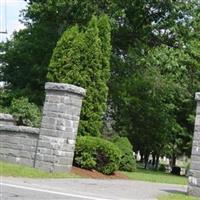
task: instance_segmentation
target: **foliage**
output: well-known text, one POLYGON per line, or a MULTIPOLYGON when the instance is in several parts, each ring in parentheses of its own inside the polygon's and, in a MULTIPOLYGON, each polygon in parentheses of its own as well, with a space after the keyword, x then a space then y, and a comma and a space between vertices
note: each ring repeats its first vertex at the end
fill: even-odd
POLYGON ((38 107, 34 104, 29 102, 27 98, 22 97, 18 99, 13 99, 11 105, 9 109, 9 112, 16 118, 17 122, 18 125, 22 125, 38 127, 40 126, 41 116, 41 112, 38 107))
POLYGON ((7 106, 7 101, 6 101, 8 97, 8 94, 6 93, 4 92, 6 91, 0 90, 0 113, 9 113, 9 110, 7 106))
POLYGON ((0 90, 0 112, 5 113, 9 113, 9 111, 8 107, 10 106, 11 102, 11 96, 9 91, 5 90, 2 88, 0 90))
POLYGON ((1 89, 0 92, 0 112, 5 113, 11 114, 16 118, 17 122, 18 125, 22 125, 29 126, 38 127, 40 126, 41 116, 41 112, 39 108, 36 104, 32 103, 29 102, 28 98, 21 96, 20 92, 16 90, 17 91, 12 91, 8 89, 1 89))
POLYGON ((41 26, 39 27, 28 27, 14 34, 13 38, 7 42, 3 44, 1 51, 5 53, 0 54, 1 72, 0 81, 6 81, 10 89, 16 93, 15 90, 22 95, 20 96, 25 96, 29 98, 33 102, 41 106, 44 98, 44 84, 46 81, 47 68, 52 52, 52 50, 55 45, 55 40, 51 30, 46 30, 46 27, 41 26), (49 39, 54 42, 48 42, 49 39))
POLYGON ((161 100, 166 108, 166 111, 169 115, 169 134, 167 135, 168 141, 171 145, 170 149, 178 154, 178 151, 184 152, 185 151, 179 147, 189 146, 187 144, 190 139, 190 134, 192 133, 192 129, 188 127, 190 127, 189 123, 187 119, 190 113, 192 113, 194 108, 192 107, 190 102, 194 100, 191 97, 193 96, 192 89, 188 90, 188 88, 190 81, 187 74, 189 74, 188 67, 184 62, 188 58, 184 51, 180 49, 176 49, 165 46, 161 46, 161 47, 153 49, 148 53, 147 60, 145 61, 145 65, 150 66, 154 66, 155 70, 159 70, 162 75, 162 79, 167 80, 167 85, 163 87, 163 93, 165 89, 167 95, 162 95, 161 100), (190 107, 186 108, 186 103, 190 107), (185 108, 180 110, 181 107, 185 108), (183 122, 183 118, 185 121, 183 122))
MULTIPOLYGON (((189 23, 194 11, 198 2, 195 0, 185 3, 184 0, 172 2, 168 0, 164 2, 150 1, 152 0, 143 1, 135 0, 137 1, 128 0, 124 2, 120 0, 113 1, 109 0, 102 0, 96 1, 82 0, 72 1, 68 0, 50 1, 46 1, 30 0, 26 9, 21 13, 21 21, 23 21, 26 28, 14 34, 12 39, 1 45, 1 51, 6 54, 0 54, 1 71, 1 80, 5 81, 10 84, 12 90, 23 90, 23 96, 28 96, 30 100, 41 106, 44 94, 43 90, 46 79, 47 70, 51 57, 52 53, 57 41, 66 29, 76 24, 83 28, 86 26, 93 15, 99 16, 103 14, 107 14, 111 20, 112 30, 113 64, 118 60, 128 62, 120 55, 126 55, 128 51, 129 47, 137 48, 138 51, 143 50, 143 44, 154 45, 166 43, 172 46, 176 43, 178 37, 187 40, 185 36, 188 31, 189 23)), ((113 65, 113 73, 116 73, 116 67, 113 65)), ((117 66, 121 66, 120 61, 117 66)))
POLYGON ((95 169, 105 174, 111 174, 116 170, 120 167, 119 166, 121 156, 121 152, 118 148, 117 146, 110 142, 100 138, 88 136, 81 136, 77 138, 75 153, 74 164, 82 168, 91 169, 95 169))
POLYGON ((125 137, 116 137, 113 142, 114 142, 115 145, 121 150, 122 154, 121 161, 120 160, 120 165, 119 169, 123 171, 127 171, 131 172, 135 170, 136 170, 136 161, 133 155, 132 145, 131 144, 127 138, 125 137))
MULTIPOLYGON (((198 49, 199 49, 198 45, 192 47, 193 51, 188 50, 194 42, 188 41, 187 45, 182 49, 176 48, 172 48, 165 46, 155 48, 150 51, 145 62, 154 67, 161 72, 164 76, 168 80, 173 84, 170 91, 168 93, 168 98, 164 100, 166 101, 168 110, 171 117, 170 128, 170 133, 168 136, 169 140, 169 144, 167 144, 165 151, 166 155, 168 152, 173 157, 185 153, 186 155, 190 155, 191 149, 191 140, 193 132, 193 122, 191 119, 191 117, 194 113, 195 108, 194 93, 199 90, 200 67, 197 60, 199 60, 198 49)), ((172 164, 175 165, 175 163, 172 164)))
POLYGON ((123 82, 119 83, 119 89, 115 89, 116 93, 112 98, 113 100, 113 116, 116 122, 115 127, 116 130, 119 130, 121 135, 125 135, 129 138, 133 145, 135 151, 140 151, 141 153, 148 154, 153 151, 156 153, 163 149, 169 132, 171 117, 169 114, 168 105, 166 105, 164 99, 168 98, 169 91, 171 90, 172 83, 163 77, 161 73, 153 68, 143 68, 142 71, 140 66, 138 66, 138 70, 131 76, 130 74, 123 82))
POLYGON ((100 133, 102 126, 102 117, 106 110, 106 106, 108 90, 107 84, 110 74, 110 66, 109 62, 111 49, 110 42, 110 27, 107 16, 102 16, 98 19, 95 17, 92 18, 88 26, 84 32, 79 30, 78 26, 75 26, 64 32, 61 38, 58 42, 56 47, 53 53, 49 68, 48 79, 52 81, 73 84, 83 87, 87 90, 87 94, 84 100, 81 114, 81 118, 79 128, 79 135, 91 135, 96 136, 100 135, 100 133))
POLYGON ((136 151, 140 151, 144 155, 148 156, 150 153, 159 154, 169 154, 171 157, 176 156, 184 152, 189 155, 191 145, 192 125, 191 121, 189 119, 194 111, 194 99, 193 101, 194 91, 198 90, 197 84, 199 81, 199 67, 197 63, 191 65, 191 56, 189 56, 186 49, 173 48, 163 45, 158 47, 152 48, 143 55, 134 51, 134 49, 128 54, 129 63, 124 66, 127 71, 134 65, 134 68, 129 75, 120 79, 116 77, 118 84, 115 84, 113 90, 116 92, 112 94, 113 114, 116 124, 115 129, 120 131, 122 135, 127 135, 132 143, 136 151), (193 66, 192 75, 191 72, 191 66, 193 66), (137 56, 137 62, 135 59, 137 56))

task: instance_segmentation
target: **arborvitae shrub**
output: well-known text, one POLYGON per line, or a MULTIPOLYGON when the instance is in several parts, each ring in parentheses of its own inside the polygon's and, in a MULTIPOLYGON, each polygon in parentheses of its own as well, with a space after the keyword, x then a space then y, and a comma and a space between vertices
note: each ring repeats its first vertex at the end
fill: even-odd
POLYGON ((84 31, 79 29, 77 25, 65 31, 58 42, 51 59, 47 76, 49 81, 73 84, 85 88, 87 92, 83 102, 79 127, 79 135, 86 135, 99 136, 102 128, 102 119, 106 110, 108 89, 107 84, 110 74, 110 62, 111 46, 110 42, 111 38, 110 33, 111 31, 108 18, 106 15, 99 18, 93 17, 84 31))
POLYGON ((136 161, 133 155, 133 152, 131 143, 129 141, 126 137, 115 137, 117 138, 113 139, 114 144, 121 150, 122 154, 121 161, 120 160, 120 165, 119 169, 123 171, 130 171, 130 172, 135 170, 136 168, 136 161))
POLYGON ((111 174, 115 171, 118 170, 121 156, 121 152, 118 147, 111 142, 108 141, 97 137, 85 136, 81 136, 77 138, 75 153, 74 161, 74 165, 87 169, 94 169, 105 174, 111 174))

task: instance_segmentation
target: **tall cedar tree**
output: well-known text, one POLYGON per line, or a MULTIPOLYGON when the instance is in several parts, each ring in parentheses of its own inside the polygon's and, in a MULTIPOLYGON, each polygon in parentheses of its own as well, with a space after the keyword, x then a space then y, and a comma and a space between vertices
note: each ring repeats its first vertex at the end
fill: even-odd
POLYGON ((111 43, 111 30, 108 17, 104 15, 98 18, 93 16, 85 31, 80 31, 78 26, 74 26, 64 32, 62 36, 58 42, 51 59, 47 76, 49 81, 61 82, 81 86, 87 90, 87 94, 84 100, 79 128, 79 135, 86 135, 99 136, 102 128, 102 119, 106 110, 108 90, 107 82, 108 82, 110 75, 110 65, 111 43))

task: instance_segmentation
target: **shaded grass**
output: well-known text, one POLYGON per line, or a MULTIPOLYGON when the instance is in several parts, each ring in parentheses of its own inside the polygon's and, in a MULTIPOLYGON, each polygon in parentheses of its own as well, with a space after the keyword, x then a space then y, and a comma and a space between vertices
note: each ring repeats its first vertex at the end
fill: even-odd
POLYGON ((76 175, 71 173, 49 173, 33 168, 20 165, 14 164, 9 163, 0 161, 0 175, 3 176, 21 177, 34 178, 76 178, 80 177, 76 175))
POLYGON ((129 178, 135 180, 139 180, 151 182, 162 183, 173 184, 186 185, 187 183, 187 177, 183 176, 179 176, 173 175, 167 173, 155 171, 142 169, 138 169, 134 172, 122 172, 129 178))
POLYGON ((173 193, 175 194, 166 195, 162 195, 157 198, 159 200, 200 200, 200 198, 196 197, 188 196, 187 194, 179 193, 173 193))

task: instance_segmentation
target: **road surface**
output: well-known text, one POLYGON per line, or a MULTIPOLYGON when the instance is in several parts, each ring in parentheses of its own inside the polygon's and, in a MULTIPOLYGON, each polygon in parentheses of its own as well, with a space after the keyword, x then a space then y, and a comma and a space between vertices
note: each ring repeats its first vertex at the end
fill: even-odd
POLYGON ((85 179, 37 179, 19 178, 15 178, 1 177, 0 186, 0 200, 151 200, 156 199, 156 197, 163 194, 167 194, 173 192, 186 192, 187 188, 184 186, 166 184, 162 184, 146 182, 139 181, 125 180, 107 180, 85 179))

